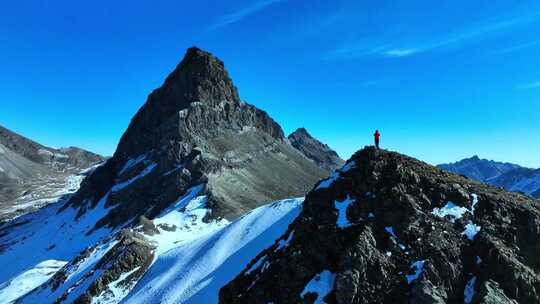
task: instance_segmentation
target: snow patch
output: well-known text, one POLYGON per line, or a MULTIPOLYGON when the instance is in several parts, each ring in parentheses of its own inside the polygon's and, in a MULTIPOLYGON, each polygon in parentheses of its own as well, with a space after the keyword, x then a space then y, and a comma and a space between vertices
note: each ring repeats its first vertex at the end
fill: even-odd
POLYGON ((461 234, 467 236, 468 239, 472 241, 475 237, 477 233, 481 230, 481 227, 475 224, 471 221, 469 221, 465 227, 465 230, 461 234))
POLYGON ((411 270, 414 270, 414 274, 410 275, 406 275, 406 277, 408 284, 412 284, 411 283, 419 278, 423 271, 425 261, 421 260, 413 263, 410 267, 411 270))
POLYGON ((280 240, 279 241, 277 249, 275 250, 276 252, 288 246, 293 237, 294 233, 294 231, 291 231, 287 239, 285 240, 282 239, 280 240))
POLYGON ((130 184, 152 172, 157 165, 156 163, 152 163, 148 166, 137 175, 129 179, 128 180, 117 184, 112 187, 112 192, 117 192, 125 188, 130 185, 130 184))
POLYGON ((315 190, 317 190, 327 188, 331 186, 340 176, 339 177, 339 172, 335 171, 334 171, 330 177, 324 180, 319 184, 315 190))
POLYGON ((441 218, 443 218, 447 216, 451 217, 450 221, 453 223, 457 219, 459 219, 467 212, 470 210, 464 207, 457 206, 453 203, 449 201, 444 207, 440 208, 434 208, 432 212, 432 214, 441 218))
POLYGON ((340 170, 340 171, 344 173, 349 171, 354 168, 356 168, 356 162, 354 161, 352 161, 348 163, 343 166, 340 170))
POLYGON ((336 223, 339 228, 343 229, 351 226, 352 225, 347 218, 347 210, 350 205, 356 201, 349 197, 351 196, 347 196, 346 200, 340 201, 336 201, 334 202, 334 206, 338 211, 338 218, 336 223))
POLYGON ((464 303, 467 304, 471 303, 475 293, 474 287, 476 282, 476 276, 473 276, 468 282, 465 287, 464 294, 464 303))
POLYGON ((257 269, 260 268, 260 267, 265 260, 266 258, 266 256, 263 256, 257 260, 257 262, 252 265, 252 266, 244 273, 248 275, 252 273, 257 269))
MULTIPOLYGON (((400 240, 397 236, 394 231, 394 228, 390 226, 386 227, 385 226, 385 231, 390 234, 392 241, 399 246, 400 249, 404 251, 405 249, 406 251, 406 246, 401 243, 400 244, 400 240)), ((407 251, 406 254, 408 254, 407 251)))
POLYGON ((385 227, 385 231, 387 232, 393 237, 397 239, 397 237, 394 231, 393 227, 389 226, 387 227, 385 227))
POLYGON ((147 155, 143 154, 134 159, 129 159, 125 164, 121 170, 120 169, 119 175, 121 175, 123 174, 128 170, 139 163, 145 160, 146 156, 147 155))
POLYGON ((172 169, 168 171, 163 174, 165 176, 167 176, 175 172, 183 169, 185 167, 182 165, 178 165, 176 166, 172 169))
POLYGON ((333 172, 330 177, 324 180, 319 184, 315 190, 317 190, 327 188, 331 186, 336 180, 340 178, 340 173, 344 173, 347 172, 356 167, 356 163, 355 161, 351 161, 343 166, 342 168, 333 172))
POLYGON ((474 216, 474 214, 476 206, 477 205, 479 200, 478 199, 478 195, 473 193, 472 195, 471 193, 471 195, 473 199, 472 203, 472 207, 471 209, 474 216))
POLYGON ((335 278, 335 274, 327 270, 325 270, 319 274, 314 277, 305 287, 302 293, 301 292, 301 297, 304 298, 306 294, 311 293, 317 293, 317 298, 313 304, 321 304, 325 303, 323 299, 330 293, 333 289, 335 278))

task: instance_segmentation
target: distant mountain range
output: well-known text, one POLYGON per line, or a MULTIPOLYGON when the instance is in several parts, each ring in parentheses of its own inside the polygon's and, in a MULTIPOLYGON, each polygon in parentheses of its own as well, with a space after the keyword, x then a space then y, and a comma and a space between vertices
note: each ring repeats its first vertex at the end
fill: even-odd
POLYGON ((42 206, 46 203, 77 189, 84 176, 80 172, 102 161, 105 157, 74 147, 56 149, 44 146, 4 127, 0 126, 0 219, 17 215, 42 206))
POLYGON ((540 199, 540 169, 533 169, 522 167, 518 165, 510 163, 497 162, 492 160, 480 159, 477 155, 454 163, 438 165, 438 167, 445 170, 463 175, 473 179, 503 188, 509 191, 522 192, 540 199))

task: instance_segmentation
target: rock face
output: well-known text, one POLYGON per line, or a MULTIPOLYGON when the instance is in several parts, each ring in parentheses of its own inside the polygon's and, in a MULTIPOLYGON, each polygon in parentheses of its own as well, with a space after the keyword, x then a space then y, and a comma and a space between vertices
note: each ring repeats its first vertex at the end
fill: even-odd
POLYGON ((74 185, 68 185, 77 179, 72 176, 104 160, 102 156, 75 147, 56 149, 46 147, 7 129, 0 125, 0 220, 17 215, 42 206, 44 201, 51 200, 58 197, 66 187, 77 187, 74 185))
POLYGON ((481 159, 476 156, 471 158, 462 160, 456 163, 439 165, 438 167, 448 171, 464 175, 471 178, 496 186, 503 188, 509 191, 521 192, 540 199, 540 169, 531 169, 522 167, 514 164, 497 162, 489 160, 481 159))
POLYGON ((181 62, 167 78, 162 86, 151 93, 147 101, 133 118, 127 130, 121 139, 114 156, 84 181, 80 190, 66 206, 79 208, 81 214, 96 204, 100 198, 109 193, 107 207, 118 206, 99 222, 96 227, 108 226, 115 227, 131 219, 143 216, 152 219, 194 185, 205 184, 208 203, 214 218, 221 217, 231 219, 264 203, 281 198, 302 195, 314 182, 329 173, 305 158, 287 142, 279 125, 263 111, 240 100, 237 90, 220 60, 212 55, 197 48, 190 48, 181 62))
POLYGON ((354 155, 343 168, 329 178, 318 183, 306 198, 302 213, 289 227, 287 232, 272 246, 259 254, 242 273, 220 290, 220 303, 324 303, 386 303, 540 303, 540 275, 540 206, 538 201, 517 193, 511 193, 453 174, 400 154, 366 147, 354 155))
POLYGON ((454 163, 438 165, 438 167, 448 171, 463 175, 476 180, 484 182, 488 180, 515 169, 521 168, 520 166, 515 164, 498 162, 492 160, 480 159, 477 155, 454 163))
POLYGON ((308 158, 315 162, 320 167, 327 171, 331 171, 342 166, 344 164, 344 160, 339 157, 338 154, 327 145, 312 137, 305 128, 299 128, 288 136, 288 138, 292 146, 298 150, 308 158))

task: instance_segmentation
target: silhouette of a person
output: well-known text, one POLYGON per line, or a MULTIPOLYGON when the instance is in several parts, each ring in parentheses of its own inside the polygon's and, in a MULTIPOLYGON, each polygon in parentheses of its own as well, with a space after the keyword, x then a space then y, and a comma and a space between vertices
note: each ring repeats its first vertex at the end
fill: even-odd
POLYGON ((380 135, 379 130, 376 130, 374 134, 375 145, 377 149, 379 149, 380 135))

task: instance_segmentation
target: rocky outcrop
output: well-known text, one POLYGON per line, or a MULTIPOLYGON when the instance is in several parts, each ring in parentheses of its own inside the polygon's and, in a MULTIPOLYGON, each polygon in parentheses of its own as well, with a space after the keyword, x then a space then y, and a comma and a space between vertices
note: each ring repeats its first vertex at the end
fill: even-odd
POLYGON ((77 180, 83 177, 75 177, 82 171, 104 160, 102 156, 75 147, 56 149, 44 146, 5 128, 0 125, 0 220, 11 218, 43 206, 48 201, 52 201, 63 194, 73 191, 78 187, 77 180))
POLYGON ((538 303, 540 299, 540 259, 538 255, 540 240, 540 206, 538 201, 517 193, 511 193, 453 174, 400 154, 366 147, 354 155, 343 168, 329 178, 318 183, 306 198, 302 213, 289 227, 288 231, 271 247, 260 253, 243 272, 221 290, 219 303, 323 303, 383 303, 538 303))
POLYGON ((23 303, 41 303, 45 302, 64 303, 118 303, 118 293, 127 293, 150 267, 154 259, 154 247, 142 234, 126 229, 121 231, 115 238, 99 244, 82 252, 53 276, 50 280, 19 301, 23 303))
POLYGON ((298 150, 305 156, 315 162, 317 165, 325 170, 331 171, 342 166, 345 162, 340 158, 338 154, 327 145, 312 137, 305 128, 299 128, 288 136, 288 138, 292 146, 298 150))
POLYGON ((212 55, 197 48, 190 48, 181 62, 167 78, 161 87, 153 91, 146 102, 136 114, 121 139, 114 156, 83 182, 81 189, 65 207, 79 208, 81 214, 96 204, 97 200, 109 192, 107 207, 116 206, 113 210, 97 224, 96 228, 107 226, 114 227, 141 216, 151 219, 195 185, 204 184, 209 206, 212 210, 211 218, 223 217, 231 219, 264 203, 281 198, 302 195, 316 181, 329 173, 309 161, 288 143, 280 126, 263 111, 242 101, 222 62, 212 55))

